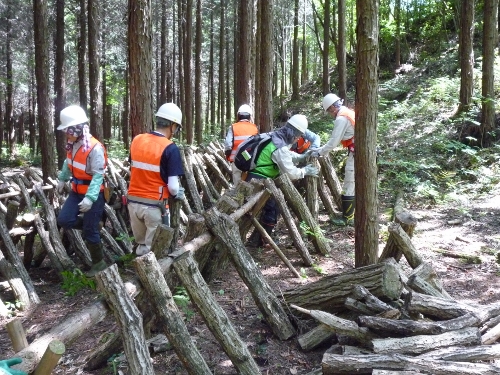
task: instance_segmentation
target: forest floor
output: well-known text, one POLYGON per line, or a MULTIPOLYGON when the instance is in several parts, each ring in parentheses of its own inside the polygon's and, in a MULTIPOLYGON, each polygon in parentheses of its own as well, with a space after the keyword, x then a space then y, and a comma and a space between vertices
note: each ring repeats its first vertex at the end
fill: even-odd
MULTIPOLYGON (((409 202, 405 208, 418 219, 412 242, 424 260, 431 262, 449 294, 457 300, 474 304, 487 304, 500 299, 500 267, 496 259, 500 251, 500 186, 496 186, 487 194, 471 200, 464 198, 443 205, 423 207, 409 202), (459 259, 442 256, 439 249, 480 256, 481 264, 468 264, 459 259)), ((307 353, 301 350, 296 337, 283 342, 272 334, 254 303, 251 294, 233 267, 229 265, 210 285, 213 294, 228 316, 260 367, 262 374, 305 374, 321 366, 322 356, 329 344, 307 353)), ((282 221, 277 225, 282 250, 296 268, 307 277, 298 279, 287 269, 272 250, 248 248, 274 292, 279 293, 316 280, 323 274, 339 274, 354 267, 354 227, 339 228, 331 226, 327 215, 320 215, 320 222, 327 237, 331 239, 332 252, 330 258, 314 254, 316 267, 303 267, 300 257, 293 247, 282 221)), ((49 261, 45 260, 41 267, 28 271, 43 302, 32 311, 16 313, 27 333, 28 342, 31 342, 48 330, 66 319, 69 315, 83 310, 99 297, 98 292, 87 289, 80 291, 73 297, 66 296, 49 261)), ((127 374, 126 362, 118 353, 113 366, 111 362, 94 371, 84 371, 79 359, 97 346, 100 337, 114 327, 114 319, 111 312, 103 321, 92 327, 88 327, 83 335, 66 347, 66 352, 53 374, 79 374, 84 375, 127 374)), ((236 370, 204 323, 202 318, 194 306, 189 305, 184 310, 188 328, 202 355, 214 374, 236 374, 236 370)), ((156 374, 187 374, 172 349, 151 355, 156 374)), ((387 235, 387 226, 391 218, 387 214, 393 201, 392 197, 382 197, 380 204, 380 231, 379 250, 383 249, 387 235)), ((9 319, 4 319, 0 324, 0 358, 8 358, 14 355, 5 326, 9 319)), ((314 321, 294 318, 299 333, 305 333, 316 325, 314 321)), ((8 289, 0 292, 2 300, 11 300, 8 289)), ((408 272, 409 267, 404 258, 400 262, 408 272)), ((153 335, 161 333, 159 326, 153 335)))

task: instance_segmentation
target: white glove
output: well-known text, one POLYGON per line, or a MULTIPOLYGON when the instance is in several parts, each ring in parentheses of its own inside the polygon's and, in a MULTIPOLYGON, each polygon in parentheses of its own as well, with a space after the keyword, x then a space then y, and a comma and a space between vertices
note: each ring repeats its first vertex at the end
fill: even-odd
POLYGON ((58 193, 61 194, 64 192, 65 184, 65 182, 60 180, 59 180, 57 185, 57 189, 56 187, 58 193))
POLYGON ((181 186, 180 185, 177 195, 173 198, 176 200, 183 200, 185 197, 185 189, 181 186))
POLYGON ((320 155, 320 153, 319 153, 321 149, 322 148, 319 148, 315 150, 312 150, 310 156, 314 158, 318 158, 320 155))
POLYGON ((319 169, 311 164, 304 166, 304 175, 307 176, 311 176, 318 177, 319 173, 319 169))
POLYGON ((85 197, 78 205, 80 207, 79 211, 84 213, 90 210, 93 204, 93 203, 89 198, 85 197))

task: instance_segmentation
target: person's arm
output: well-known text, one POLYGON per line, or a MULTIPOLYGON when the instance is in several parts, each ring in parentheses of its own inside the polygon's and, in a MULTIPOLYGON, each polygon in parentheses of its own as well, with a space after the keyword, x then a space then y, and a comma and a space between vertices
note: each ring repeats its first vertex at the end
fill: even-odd
POLYGON ((67 158, 66 158, 63 163, 61 170, 58 176, 58 180, 61 181, 66 182, 70 179, 71 175, 70 168, 69 170, 68 163, 67 158))
POLYGON ((95 202, 99 195, 101 186, 103 182, 105 172, 104 167, 105 163, 104 150, 102 146, 98 144, 94 147, 90 153, 89 158, 89 162, 87 166, 87 173, 92 174, 92 179, 86 194, 84 195, 93 202, 95 202))
POLYGON ((160 173, 162 180, 167 184, 170 195, 175 196, 178 194, 180 187, 179 178, 178 176, 184 175, 184 171, 182 165, 182 161, 179 148, 174 142, 165 148, 161 157, 160 164, 160 173))
POLYGON ((308 141, 311 143, 310 149, 316 149, 320 147, 321 145, 321 140, 318 134, 315 133, 307 129, 306 130, 303 137, 308 141))
POLYGON ((333 129, 330 138, 326 144, 318 150, 320 156, 326 155, 338 146, 343 138, 347 128, 350 124, 349 120, 344 117, 340 117, 335 120, 333 129))
POLYGON ((293 164, 294 153, 288 149, 288 145, 274 151, 271 157, 273 161, 277 164, 281 174, 287 174, 291 180, 300 179, 304 177, 305 173, 303 168, 298 168, 293 164))
POLYGON ((228 130, 227 133, 224 143, 224 149, 225 151, 232 150, 233 146, 233 141, 234 137, 233 133, 233 129, 232 125, 231 125, 228 130))

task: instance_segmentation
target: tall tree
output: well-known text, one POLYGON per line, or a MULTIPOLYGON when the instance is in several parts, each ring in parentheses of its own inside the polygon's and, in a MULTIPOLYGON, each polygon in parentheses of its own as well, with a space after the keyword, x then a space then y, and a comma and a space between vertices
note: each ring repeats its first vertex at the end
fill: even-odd
POLYGON ((377 129, 378 99, 378 37, 379 29, 378 22, 379 0, 368 1, 364 0, 356 0, 357 23, 356 86, 356 116, 355 137, 356 141, 355 170, 355 188, 357 204, 355 218, 355 266, 360 267, 376 263, 378 254, 377 176, 376 157, 377 129))
POLYGON ((243 104, 253 105, 252 87, 253 83, 251 77, 251 51, 253 31, 252 32, 253 22, 252 18, 253 10, 252 11, 253 1, 239 0, 237 27, 237 38, 235 42, 236 46, 235 73, 236 82, 235 83, 235 102, 234 104, 236 107, 243 104))
POLYGON ((322 68, 322 86, 323 96, 330 92, 330 87, 329 64, 329 50, 330 40, 329 36, 330 24, 330 0, 324 0, 324 16, 323 35, 323 39, 322 68))
POLYGON ((297 100, 299 97, 299 43, 298 39, 299 31, 299 0, 294 0, 293 36, 292 59, 291 79, 292 81, 292 100, 297 100))
POLYGON ((9 155, 13 156, 16 154, 15 149, 15 142, 14 140, 15 132, 13 116, 14 96, 13 64, 12 38, 13 40, 12 32, 13 14, 12 5, 10 1, 7 2, 6 19, 6 45, 5 49, 6 59, 6 95, 5 114, 4 112, 6 126, 7 138, 6 138, 9 150, 9 155))
POLYGON ((461 70, 460 75, 460 101, 457 113, 458 114, 468 110, 472 101, 473 93, 473 74, 474 56, 473 45, 474 23, 474 0, 464 0, 461 2, 460 17, 459 52, 459 61, 461 70))
POLYGON ((347 106, 347 77, 346 54, 346 24, 345 20, 346 16, 346 7, 345 0, 338 0, 338 37, 337 52, 337 56, 338 64, 337 62, 338 78, 338 91, 339 97, 344 99, 347 106))
POLYGON ((183 111, 183 120, 187 143, 192 144, 194 139, 193 118, 193 106, 192 71, 191 65, 192 61, 192 43, 193 35, 192 37, 193 13, 193 0, 185 0, 185 12, 183 16, 183 52, 182 56, 184 72, 183 76, 184 82, 184 101, 182 109, 183 111))
POLYGON ((158 107, 166 102, 167 98, 166 90, 167 76, 167 39, 168 35, 167 20, 166 1, 161 1, 161 14, 160 47, 160 86, 159 90, 160 92, 160 96, 159 103, 156 103, 158 107))
POLYGON ((196 140, 198 144, 201 144, 203 140, 202 107, 202 99, 201 80, 202 82, 201 61, 200 57, 202 54, 202 41, 203 37, 202 30, 202 15, 201 17, 202 1, 198 0, 196 2, 196 24, 195 47, 195 57, 196 55, 195 64, 195 106, 194 104, 195 112, 195 130, 196 140))
POLYGON ((79 102, 81 107, 87 112, 87 99, 86 68, 87 34, 87 27, 86 4, 86 0, 79 0, 80 10, 79 8, 78 23, 79 30, 78 43, 78 71, 79 93, 79 102))
MULTIPOLYGON (((54 39, 55 60, 54 75, 54 91, 55 95, 54 112, 54 123, 57 128, 59 121, 59 116, 60 112, 65 106, 65 67, 64 65, 65 57, 64 53, 65 49, 65 40, 64 36, 65 26, 64 10, 65 6, 65 0, 56 0, 56 27, 54 39)), ((63 132, 56 132, 56 143, 58 167, 61 168, 66 156, 65 147, 65 136, 63 132)))
POLYGON ((259 117, 257 122, 261 132, 270 132, 272 125, 272 87, 273 57, 273 21, 272 17, 273 11, 273 0, 259 0, 262 4, 258 6, 262 10, 260 13, 260 33, 261 39, 259 45, 259 54, 260 58, 259 65, 260 87, 258 91, 259 109, 259 117))
POLYGON ((226 0, 221 0, 220 9, 220 17, 219 40, 219 58, 218 85, 219 83, 218 92, 218 119, 221 125, 220 128, 220 137, 223 138, 225 137, 225 128, 224 124, 225 112, 225 100, 226 96, 225 83, 226 83, 224 78, 227 71, 227 54, 225 54, 225 48, 227 47, 226 40, 226 25, 225 16, 226 0))
POLYGON ((395 64, 396 68, 399 68, 401 64, 401 48, 400 44, 401 40, 401 0, 396 0, 394 12, 395 12, 395 16, 394 16, 396 24, 395 47, 395 64))
POLYGON ((39 136, 40 144, 43 149, 41 153, 42 157, 42 167, 43 179, 45 183, 49 183, 49 177, 53 178, 56 174, 56 162, 53 150, 55 146, 54 141, 54 128, 52 119, 50 98, 49 63, 49 48, 48 19, 47 0, 33 0, 33 7, 34 33, 35 55, 35 69, 37 93, 38 122, 39 126, 39 136))
POLYGON ((152 33, 151 4, 150 0, 129 0, 128 5, 128 49, 129 71, 129 87, 130 99, 129 120, 132 133, 132 138, 141 133, 151 130, 153 116, 152 105, 152 87, 153 83, 152 76, 152 58, 153 54, 152 47, 152 33))
POLYGON ((100 140, 103 140, 103 120, 101 91, 100 56, 100 50, 99 46, 100 36, 101 20, 100 18, 101 0, 88 0, 88 49, 89 71, 90 116, 90 131, 93 136, 100 140))
POLYGON ((494 50, 498 42, 497 23, 497 16, 498 0, 484 0, 483 49, 482 84, 482 108, 481 131, 481 145, 484 147, 490 147, 494 138, 495 122, 495 103, 494 80, 494 63, 495 57, 494 50))

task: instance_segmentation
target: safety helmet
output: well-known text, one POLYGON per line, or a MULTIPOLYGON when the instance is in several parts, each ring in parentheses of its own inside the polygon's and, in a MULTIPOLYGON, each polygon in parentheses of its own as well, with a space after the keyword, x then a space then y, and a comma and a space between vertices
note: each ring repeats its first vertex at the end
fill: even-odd
POLYGON ((293 127, 301 132, 302 134, 307 130, 308 126, 308 122, 307 117, 301 114, 297 114, 295 115, 294 115, 289 119, 287 123, 291 125, 293 127))
POLYGON ((158 110, 156 114, 157 117, 160 117, 171 121, 181 126, 182 120, 182 112, 178 106, 176 104, 172 103, 164 103, 158 110))
POLYGON ((88 123, 89 121, 84 111, 80 106, 76 105, 71 105, 61 110, 60 114, 60 118, 61 124, 57 128, 57 130, 63 130, 69 127, 81 124, 88 123))
POLYGON ((237 112, 237 114, 241 114, 245 113, 251 116, 252 116, 252 111, 251 107, 247 104, 244 104, 240 106, 237 112))
POLYGON ((341 101, 340 106, 342 103, 342 102, 340 98, 336 95, 332 93, 328 93, 323 99, 322 104, 325 112, 328 108, 335 103, 339 101, 341 101))

